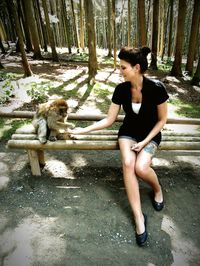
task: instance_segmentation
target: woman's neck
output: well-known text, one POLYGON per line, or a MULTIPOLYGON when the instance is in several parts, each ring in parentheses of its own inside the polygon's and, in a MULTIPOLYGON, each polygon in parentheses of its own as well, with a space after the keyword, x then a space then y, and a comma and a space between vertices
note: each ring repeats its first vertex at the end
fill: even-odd
POLYGON ((134 77, 134 79, 135 80, 131 81, 131 85, 132 89, 137 90, 141 90, 143 85, 143 75, 139 75, 138 77, 134 77))

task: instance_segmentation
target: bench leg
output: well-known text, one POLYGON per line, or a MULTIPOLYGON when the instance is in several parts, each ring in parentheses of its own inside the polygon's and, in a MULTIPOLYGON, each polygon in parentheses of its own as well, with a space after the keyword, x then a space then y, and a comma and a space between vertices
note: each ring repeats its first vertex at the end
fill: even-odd
POLYGON ((27 151, 28 155, 31 168, 32 175, 41 176, 41 173, 39 160, 38 151, 34 150, 29 150, 27 151))
POLYGON ((38 157, 39 163, 41 167, 45 166, 45 164, 44 151, 42 150, 37 150, 38 157))

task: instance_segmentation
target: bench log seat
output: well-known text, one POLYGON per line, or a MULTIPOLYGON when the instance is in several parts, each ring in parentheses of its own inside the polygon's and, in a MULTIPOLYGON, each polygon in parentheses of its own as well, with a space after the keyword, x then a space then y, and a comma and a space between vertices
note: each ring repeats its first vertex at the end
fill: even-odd
MULTIPOLYGON (((119 148, 117 138, 117 134, 118 130, 111 130, 109 129, 97 131, 82 135, 75 135, 76 139, 64 140, 58 140, 54 142, 48 141, 44 144, 41 144, 37 138, 35 130, 31 124, 17 129, 7 144, 7 148, 12 149, 20 149, 27 150, 29 160, 32 174, 39 176, 41 175, 41 171, 40 167, 45 164, 44 153, 45 150, 118 150, 119 148)), ((192 133, 188 132, 180 133, 164 129, 163 134, 162 141, 159 147, 159 150, 183 150, 200 151, 200 132, 196 131, 192 133)), ((90 121, 94 122, 102 119, 106 117, 106 115, 81 115, 70 113, 68 120, 79 121, 90 121)), ((178 124, 195 125, 200 126, 200 119, 182 118, 169 118, 167 122, 169 124, 178 124)), ((32 118, 34 112, 15 111, 15 112, 2 114, 0 111, 0 116, 11 117, 32 118)), ((119 115, 116 122, 122 122, 124 118, 124 115, 119 115)))

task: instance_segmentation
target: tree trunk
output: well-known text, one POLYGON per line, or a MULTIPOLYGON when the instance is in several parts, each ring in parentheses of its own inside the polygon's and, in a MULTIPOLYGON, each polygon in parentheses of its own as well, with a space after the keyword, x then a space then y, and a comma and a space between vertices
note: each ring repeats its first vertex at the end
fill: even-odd
POLYGON ((152 34, 151 52, 151 61, 150 68, 155 70, 159 69, 157 67, 157 53, 158 35, 158 23, 159 5, 159 0, 153 0, 153 11, 152 34))
POLYGON ((116 29, 115 14, 115 0, 112 0, 112 14, 113 30, 113 41, 114 57, 114 71, 116 68, 116 53, 117 49, 116 44, 116 29))
POLYGON ((31 72, 30 66, 27 59, 24 47, 23 36, 21 29, 20 24, 18 17, 17 9, 15 3, 14 4, 13 0, 10 0, 8 4, 9 4, 10 8, 10 10, 12 10, 13 19, 14 19, 15 28, 18 38, 19 46, 21 53, 22 59, 22 63, 24 70, 25 77, 33 75, 32 74, 32 70, 31 72))
POLYGON ((71 40, 70 27, 67 11, 66 4, 65 0, 61 0, 62 11, 61 14, 63 14, 62 18, 63 16, 64 27, 66 31, 67 42, 69 54, 71 54, 72 50, 71 52, 71 40))
POLYGON ((40 7, 39 0, 36 0, 36 3, 38 11, 39 18, 41 26, 42 35, 43 41, 43 45, 42 49, 43 48, 46 53, 47 51, 47 33, 44 25, 44 21, 43 23, 40 7))
POLYGON ((197 68, 195 73, 192 79, 191 84, 194 85, 199 86, 200 84, 200 55, 199 58, 197 68))
POLYGON ((173 10, 174 0, 170 0, 170 20, 169 25, 170 23, 169 27, 169 31, 168 42, 168 61, 171 57, 172 53, 172 37, 173 21, 173 10))
POLYGON ((112 55, 112 26, 111 11, 111 4, 110 0, 107 0, 107 10, 108 24, 107 22, 108 26, 108 42, 107 40, 108 46, 108 57, 111 57, 112 55))
POLYGON ((127 32, 128 36, 127 41, 127 45, 130 46, 131 44, 131 0, 128 0, 128 34, 127 32))
POLYGON ((93 2, 89 0, 85 0, 84 3, 85 12, 87 29, 88 40, 89 58, 88 66, 89 70, 89 81, 90 83, 94 81, 95 76, 97 73, 97 66, 96 47, 96 37, 94 24, 93 7, 93 2))
POLYGON ((146 29, 145 12, 145 0, 138 0, 138 22, 139 26, 138 24, 139 41, 139 46, 145 46, 146 44, 146 29))
POLYGON ((199 25, 200 17, 200 2, 199 0, 195 0, 194 3, 194 8, 193 12, 191 29, 190 36, 188 52, 187 59, 186 67, 186 71, 188 71, 188 74, 191 75, 192 75, 193 69, 193 65, 195 53, 196 44, 198 40, 197 38, 198 36, 199 25))
POLYGON ((80 46, 83 51, 84 49, 84 22, 83 7, 83 0, 79 0, 80 10, 80 46))
POLYGON ((75 45, 77 48, 77 49, 78 54, 80 49, 79 40, 79 36, 77 27, 76 18, 75 12, 74 9, 74 5, 73 0, 71 0, 72 15, 73 21, 74 36, 75 38, 75 45))
POLYGON ((48 11, 48 9, 47 5, 46 0, 42 0, 42 3, 44 11, 45 18, 47 30, 50 44, 52 51, 52 57, 53 61, 58 62, 59 60, 58 61, 58 56, 56 51, 55 42, 52 29, 50 23, 48 11))
POLYGON ((176 37, 175 56, 175 60, 174 60, 171 72, 172 77, 173 76, 182 76, 181 63, 182 65, 182 50, 184 39, 184 28, 186 13, 186 1, 188 0, 179 0, 178 14, 177 33, 176 37))
POLYGON ((21 2, 18 2, 18 10, 19 10, 22 23, 25 37, 26 47, 26 51, 28 52, 33 51, 33 49, 31 41, 30 33, 28 25, 28 21, 25 10, 23 1, 19 1, 21 2))
POLYGON ((34 51, 34 59, 42 59, 42 55, 41 55, 39 39, 37 29, 36 23, 34 15, 33 5, 32 4, 32 0, 23 0, 24 5, 26 14, 26 16, 28 19, 29 30, 31 34, 33 47, 34 51))

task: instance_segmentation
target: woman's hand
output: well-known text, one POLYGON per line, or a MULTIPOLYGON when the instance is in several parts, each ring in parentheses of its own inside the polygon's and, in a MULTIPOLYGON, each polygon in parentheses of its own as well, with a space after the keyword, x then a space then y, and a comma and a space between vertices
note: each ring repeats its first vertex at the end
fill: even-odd
POLYGON ((140 152, 143 148, 145 145, 146 144, 142 141, 134 144, 133 143, 133 147, 132 145, 131 150, 138 152, 140 152))
POLYGON ((73 129, 68 129, 67 131, 68 133, 73 135, 82 134, 86 133, 86 132, 85 128, 78 127, 73 129))

